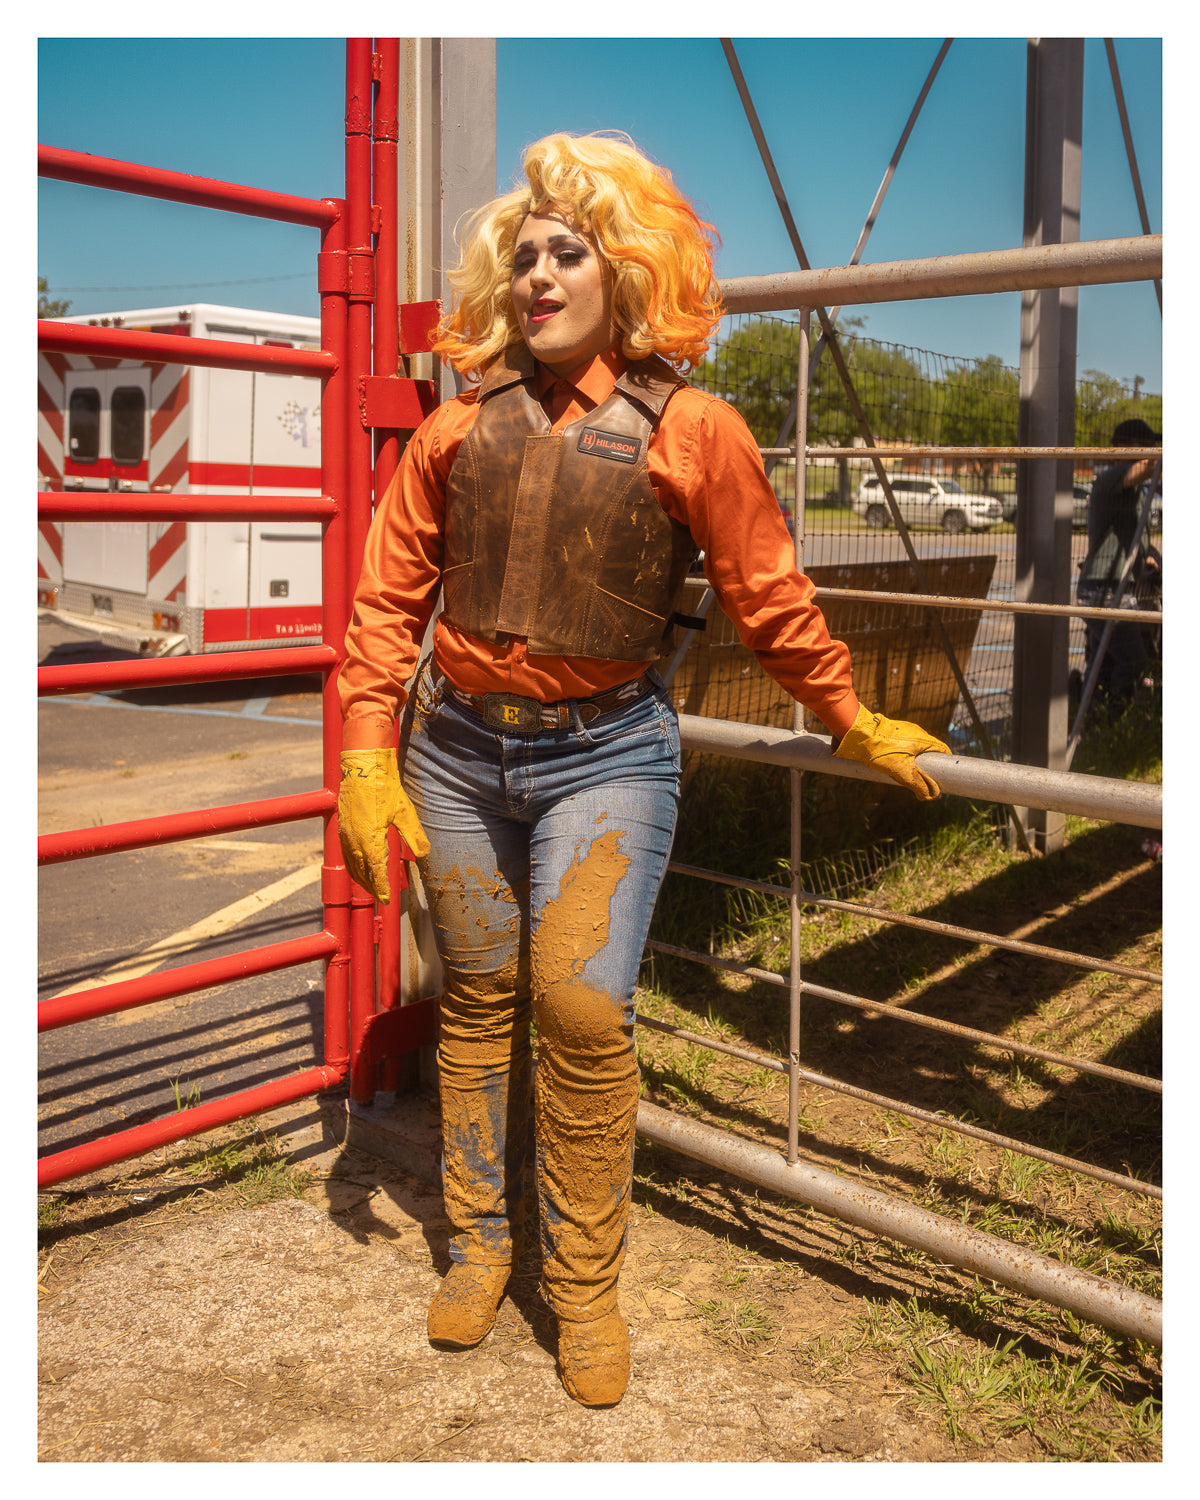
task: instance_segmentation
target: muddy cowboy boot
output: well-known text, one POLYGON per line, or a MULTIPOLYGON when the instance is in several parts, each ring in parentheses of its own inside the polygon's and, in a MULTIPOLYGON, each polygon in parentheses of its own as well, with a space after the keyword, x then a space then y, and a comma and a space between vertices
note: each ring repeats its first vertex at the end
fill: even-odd
POLYGON ((630 1373, 630 1335, 617 1301, 617 1284, 626 1249, 638 1089, 638 1077, 631 1025, 623 1021, 621 1003, 582 984, 566 982, 552 987, 539 1011, 539 1052, 535 1092, 536 1170, 541 1226, 543 1292, 557 1319, 559 1374, 570 1397, 587 1406, 609 1406, 621 1401, 630 1373))
POLYGON ((529 1007, 518 999, 514 987, 499 976, 448 979, 442 1005, 438 1058, 442 1126, 444 1206, 450 1226, 451 1269, 437 1289, 428 1312, 427 1329, 431 1343, 456 1350, 475 1347, 491 1330, 523 1241, 523 1176, 529 1136, 530 1098, 529 1007))

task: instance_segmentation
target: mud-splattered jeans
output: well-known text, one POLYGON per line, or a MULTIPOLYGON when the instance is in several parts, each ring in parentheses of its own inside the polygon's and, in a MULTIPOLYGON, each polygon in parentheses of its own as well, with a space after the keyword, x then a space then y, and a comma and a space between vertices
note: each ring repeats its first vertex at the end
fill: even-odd
POLYGON ((626 707, 570 728, 525 735, 495 730, 446 690, 425 666, 414 681, 404 778, 432 848, 419 867, 445 972, 438 1057, 443 1129, 443 1186, 454 1260, 505 1265, 520 1251, 525 1222, 522 1186, 530 1124, 531 1020, 536 1033, 535 1158, 544 1287, 558 1316, 581 1322, 602 1316, 614 1307, 628 1221, 638 1077, 633 1036, 633 992, 653 908, 673 841, 679 794, 680 750, 676 714, 661 685, 626 707))

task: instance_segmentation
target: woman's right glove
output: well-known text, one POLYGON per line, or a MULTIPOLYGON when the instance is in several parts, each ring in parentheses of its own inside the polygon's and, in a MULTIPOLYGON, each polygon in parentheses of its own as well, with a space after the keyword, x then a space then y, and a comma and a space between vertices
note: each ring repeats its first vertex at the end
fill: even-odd
POLYGON ((420 858, 428 854, 430 845, 411 802, 401 786, 396 753, 392 748, 341 752, 341 779, 338 802, 339 837, 346 866, 353 880, 383 903, 390 901, 390 887, 387 874, 387 828, 395 825, 413 854, 420 858))

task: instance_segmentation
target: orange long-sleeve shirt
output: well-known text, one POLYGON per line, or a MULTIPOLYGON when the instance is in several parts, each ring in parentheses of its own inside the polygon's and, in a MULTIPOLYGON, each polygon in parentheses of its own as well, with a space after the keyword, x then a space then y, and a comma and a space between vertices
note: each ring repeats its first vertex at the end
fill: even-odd
MULTIPOLYGON (((768 673, 839 736, 852 727, 859 705, 851 680, 849 650, 830 638, 810 581, 795 570, 793 545, 752 435, 735 409, 707 393, 684 387, 671 397, 647 448, 648 478, 665 512, 687 527, 704 556, 704 568, 722 606, 768 673)), ((446 483, 458 451, 478 413, 474 391, 442 404, 414 433, 371 524, 339 684, 346 750, 388 747, 441 585, 446 483)), ((642 663, 532 655, 521 639, 496 644, 465 634, 439 616, 434 631, 434 658, 450 680, 467 693, 510 692, 544 701, 593 696, 641 674, 642 663)), ((607 399, 626 362, 615 345, 563 380, 541 368, 538 390, 555 432, 607 399)))

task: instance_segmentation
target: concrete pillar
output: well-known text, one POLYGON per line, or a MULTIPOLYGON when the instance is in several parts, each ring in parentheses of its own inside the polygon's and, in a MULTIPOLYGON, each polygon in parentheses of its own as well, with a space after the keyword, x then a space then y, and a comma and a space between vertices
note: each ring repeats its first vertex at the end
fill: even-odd
MULTIPOLYGON (((402 38, 400 66, 398 193, 399 214, 398 281, 400 301, 441 300, 449 306, 450 288, 445 273, 457 263, 456 227, 460 220, 496 196, 496 63, 494 38, 402 38)), ((421 356, 412 364, 413 377, 441 379, 441 399, 454 395, 462 382, 450 369, 435 370, 431 356, 421 356)))
MULTIPOLYGON (((1084 40, 1034 37, 1028 43, 1024 246, 1077 242, 1079 229, 1084 40)), ((1077 307, 1076 287, 1027 292, 1022 296, 1019 444, 1069 446, 1074 443, 1077 307)), ((1013 759, 1022 764, 1065 770, 1068 731, 1068 623, 1066 619, 1017 617, 1014 624, 1013 759)), ((1016 598, 1024 602, 1069 604, 1073 585, 1070 560, 1073 464, 1070 460, 1028 460, 1017 463, 1016 598)), ((1065 828, 1062 814, 1018 808, 1034 847, 1044 853, 1061 846, 1065 828)))
MULTIPOLYGON (((496 64, 494 39, 461 38, 401 38, 400 49, 399 107, 397 287, 400 302, 439 300, 450 306, 451 290, 446 273, 458 263, 457 228, 461 220, 496 196, 496 64)), ((441 991, 441 967, 434 943, 431 919, 418 882, 406 893, 400 940, 401 983, 407 999, 421 998, 441 991)), ((413 377, 438 381, 440 400, 451 399, 462 387, 462 379, 451 369, 425 354, 411 357, 408 370, 413 377)), ((434 1049, 428 1046, 401 1066, 398 1091, 407 1092, 437 1075, 434 1049)), ((421 654, 429 651, 432 621, 421 654)))

